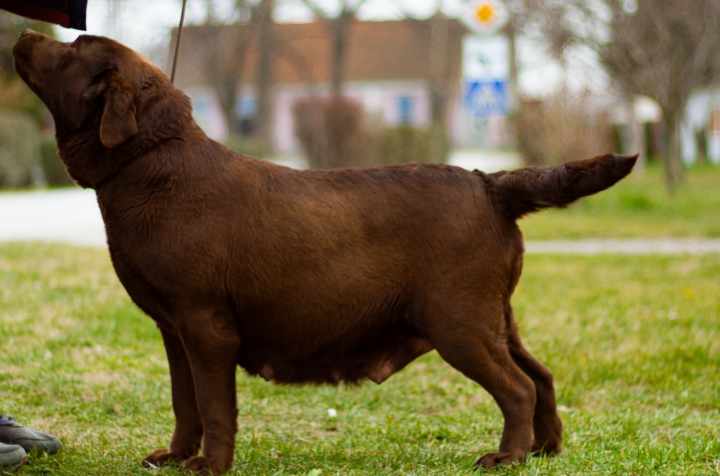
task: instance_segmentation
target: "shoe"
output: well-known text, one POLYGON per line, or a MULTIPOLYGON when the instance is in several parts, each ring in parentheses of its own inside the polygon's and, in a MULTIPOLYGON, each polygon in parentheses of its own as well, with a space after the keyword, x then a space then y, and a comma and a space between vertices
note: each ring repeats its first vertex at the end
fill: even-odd
POLYGON ((28 453, 34 450, 45 453, 52 454, 56 453, 61 449, 62 445, 57 439, 50 435, 18 424, 12 417, 0 415, 0 442, 9 445, 19 445, 28 453))
POLYGON ((11 445, 0 443, 0 468, 14 468, 22 465, 27 460, 27 453, 20 445, 11 445))

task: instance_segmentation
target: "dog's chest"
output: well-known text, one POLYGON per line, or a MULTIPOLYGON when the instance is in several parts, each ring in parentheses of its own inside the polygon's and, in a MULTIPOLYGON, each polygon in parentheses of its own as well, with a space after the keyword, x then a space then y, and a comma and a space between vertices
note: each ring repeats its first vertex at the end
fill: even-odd
POLYGON ((218 273, 213 273, 200 263, 193 263, 197 259, 190 253, 179 251, 177 245, 159 246, 155 240, 148 242, 137 241, 134 245, 130 240, 114 241, 109 234, 108 241, 112 262, 118 278, 131 298, 144 312, 157 321, 163 320, 173 322, 178 312, 178 306, 195 301, 206 301, 211 289, 217 289, 218 273))
POLYGON ((111 246, 111 257, 115 271, 119 280, 135 304, 149 316, 158 322, 172 320, 172 315, 171 305, 165 297, 160 288, 153 283, 153 276, 145 272, 145 267, 130 255, 111 246))

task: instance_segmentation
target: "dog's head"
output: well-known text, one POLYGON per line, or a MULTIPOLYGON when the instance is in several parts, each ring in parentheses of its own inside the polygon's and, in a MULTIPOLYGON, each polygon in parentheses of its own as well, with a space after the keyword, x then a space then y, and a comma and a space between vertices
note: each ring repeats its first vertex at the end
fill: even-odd
POLYGON ((73 43, 62 43, 42 34, 27 30, 20 37, 13 50, 16 68, 21 77, 46 105, 53 115, 59 132, 67 133, 91 126, 98 128, 98 135, 103 146, 110 149, 124 143, 143 129, 138 114, 148 108, 148 103, 157 104, 160 96, 170 96, 174 89, 165 75, 136 52, 108 38, 85 35, 78 37, 73 43))
POLYGON ((100 159, 117 151, 123 155, 123 161, 148 151, 168 138, 180 137, 193 124, 189 99, 172 85, 166 75, 134 51, 108 38, 84 35, 69 43, 60 42, 42 34, 27 30, 20 37, 13 50, 17 72, 32 90, 45 104, 53 115, 61 156, 73 177, 84 186, 92 186, 119 167, 119 163, 100 159))
POLYGON ((95 115, 100 116, 99 127, 99 136, 103 145, 108 148, 112 148, 126 141, 138 132, 136 116, 136 97, 134 93, 147 65, 140 57, 127 48, 109 39, 90 36, 81 36, 72 43, 61 43, 41 34, 29 31, 22 34, 13 51, 17 71, 30 88, 39 96, 52 113, 58 129, 67 132, 79 129, 95 115))

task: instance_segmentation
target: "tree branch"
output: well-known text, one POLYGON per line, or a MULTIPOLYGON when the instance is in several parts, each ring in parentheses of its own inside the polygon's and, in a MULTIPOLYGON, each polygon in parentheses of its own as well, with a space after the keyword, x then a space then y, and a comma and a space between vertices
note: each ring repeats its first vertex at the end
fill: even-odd
POLYGON ((328 19, 329 15, 328 12, 321 7, 313 0, 301 0, 304 5, 318 18, 324 19, 328 19))

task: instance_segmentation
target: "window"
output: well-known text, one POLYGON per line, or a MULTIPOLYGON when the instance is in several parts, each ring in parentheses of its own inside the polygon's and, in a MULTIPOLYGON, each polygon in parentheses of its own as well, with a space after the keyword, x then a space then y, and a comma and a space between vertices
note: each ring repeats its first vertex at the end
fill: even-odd
POLYGON ((413 120, 415 105, 415 98, 408 96, 401 96, 397 98, 397 106, 399 122, 401 124, 412 124, 413 120))
POLYGON ((246 137, 255 135, 256 129, 256 103, 255 98, 249 97, 242 97, 236 104, 235 112, 237 117, 240 121, 240 134, 246 137))
POLYGON ((247 119, 254 118, 256 114, 256 102, 254 98, 243 97, 236 105, 236 113, 240 119, 247 119))

